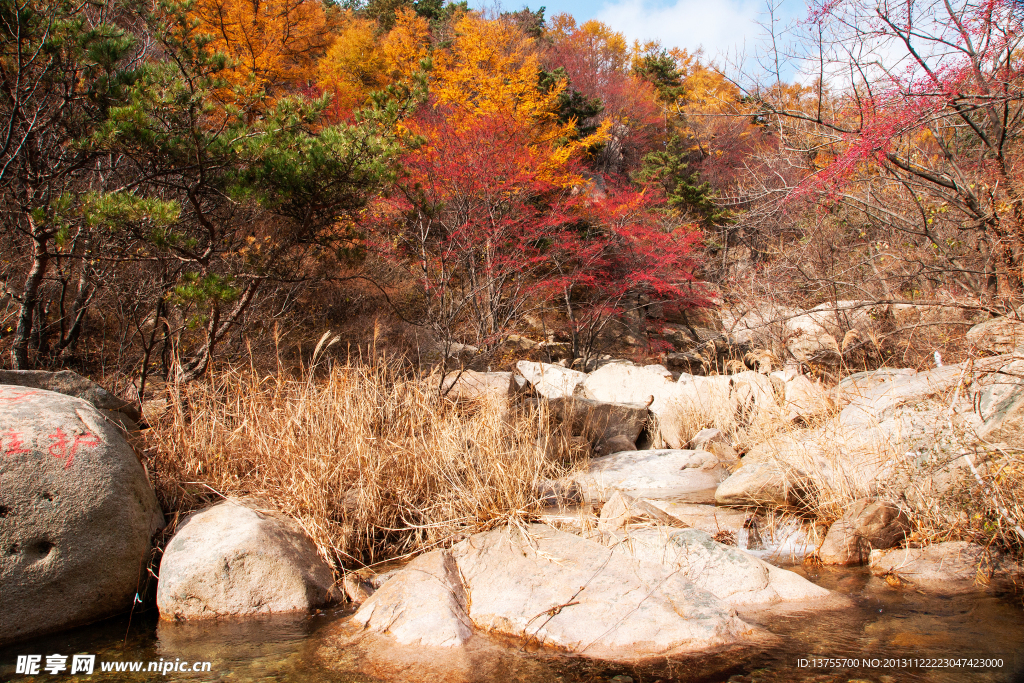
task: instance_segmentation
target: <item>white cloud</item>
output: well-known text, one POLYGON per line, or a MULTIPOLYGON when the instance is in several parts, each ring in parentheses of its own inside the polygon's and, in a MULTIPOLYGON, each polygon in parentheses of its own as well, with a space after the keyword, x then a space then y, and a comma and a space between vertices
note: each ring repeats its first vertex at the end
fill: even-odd
POLYGON ((661 5, 651 0, 613 0, 598 11, 596 18, 626 35, 627 39, 658 40, 666 47, 679 47, 692 51, 702 46, 707 56, 713 59, 743 49, 745 43, 748 50, 754 48, 762 31, 757 22, 763 3, 757 0, 676 0, 673 4, 661 5))

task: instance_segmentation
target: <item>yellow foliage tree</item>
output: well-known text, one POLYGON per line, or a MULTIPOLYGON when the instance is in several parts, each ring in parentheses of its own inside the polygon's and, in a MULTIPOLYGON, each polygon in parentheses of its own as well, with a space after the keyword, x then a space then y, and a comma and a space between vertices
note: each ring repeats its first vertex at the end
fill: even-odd
POLYGON ((631 63, 632 55, 624 35, 611 29, 608 25, 596 20, 589 20, 578 26, 575 19, 570 15, 562 13, 553 17, 548 32, 554 43, 560 43, 568 45, 583 57, 594 72, 593 76, 598 79, 607 74, 614 73, 626 73, 631 63))
POLYGON ((730 144, 737 144, 750 135, 752 128, 750 120, 756 113, 755 105, 744 101, 738 88, 719 71, 702 63, 700 51, 693 53, 678 48, 664 49, 658 41, 641 43, 637 40, 632 48, 633 70, 642 69, 644 60, 652 55, 673 61, 680 88, 662 89, 662 105, 666 110, 666 125, 671 121, 675 134, 681 134, 690 152, 696 152, 703 156, 719 155, 722 151, 719 139, 728 139, 730 144))
POLYGON ((539 88, 540 61, 534 41, 510 21, 486 20, 473 12, 462 17, 455 25, 455 36, 450 48, 435 55, 431 91, 438 105, 448 105, 460 116, 470 119, 492 115, 509 115, 532 131, 535 144, 547 144, 551 146, 549 167, 553 169, 564 165, 576 152, 598 143, 607 136, 607 127, 586 138, 574 141, 575 122, 559 121, 559 96, 565 88, 564 81, 549 89, 539 88))
POLYGON ((393 29, 382 38, 378 36, 378 24, 374 20, 358 17, 347 11, 341 18, 334 42, 317 66, 317 83, 321 89, 333 94, 336 115, 344 119, 355 109, 366 103, 371 92, 381 89, 392 83, 410 81, 414 73, 419 70, 421 61, 428 56, 430 44, 429 23, 409 8, 404 8, 397 12, 393 29))
POLYGON ((230 83, 250 98, 268 94, 272 98, 278 92, 306 84, 312 80, 316 63, 329 42, 328 19, 323 3, 318 0, 198 0, 193 7, 193 15, 199 24, 199 30, 213 37, 213 47, 227 55, 230 61, 225 75, 230 83))
POLYGON ((429 23, 422 17, 418 16, 412 8, 406 7, 396 12, 395 25, 381 43, 380 51, 385 62, 388 79, 392 82, 408 82, 416 72, 420 71, 422 61, 429 56, 431 39, 429 23))
POLYGON ((317 82, 321 89, 332 94, 336 110, 342 118, 365 102, 369 93, 384 86, 386 82, 386 63, 378 48, 376 37, 376 22, 356 16, 349 10, 342 18, 333 43, 317 66, 317 82))

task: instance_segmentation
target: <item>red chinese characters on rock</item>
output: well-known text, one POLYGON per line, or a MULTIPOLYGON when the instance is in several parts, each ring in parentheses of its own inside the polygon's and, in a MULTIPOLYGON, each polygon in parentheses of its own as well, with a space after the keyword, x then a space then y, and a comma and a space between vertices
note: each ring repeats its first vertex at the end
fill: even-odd
POLYGON ((9 390, 0 392, 0 403, 21 403, 39 392, 32 390, 28 391, 9 390))
MULTIPOLYGON (((76 454, 81 447, 94 447, 100 445, 101 441, 98 436, 87 430, 83 433, 70 435, 67 434, 59 427, 45 437, 49 442, 48 451, 50 455, 64 461, 64 469, 69 469, 72 465, 76 454)), ((0 433, 0 451, 6 456, 31 453, 31 449, 26 447, 24 434, 13 429, 9 429, 0 433)))
POLYGON ((54 432, 48 436, 52 443, 49 447, 50 454, 65 461, 65 469, 70 468, 76 452, 80 446, 87 446, 92 447, 100 444, 99 438, 87 430, 82 434, 76 434, 71 441, 61 428, 56 428, 54 432))
POLYGON ((0 447, 6 455, 12 455, 26 453, 30 453, 29 449, 23 447, 23 435, 12 429, 8 429, 0 435, 0 447), (6 448, 2 447, 6 444, 6 448))

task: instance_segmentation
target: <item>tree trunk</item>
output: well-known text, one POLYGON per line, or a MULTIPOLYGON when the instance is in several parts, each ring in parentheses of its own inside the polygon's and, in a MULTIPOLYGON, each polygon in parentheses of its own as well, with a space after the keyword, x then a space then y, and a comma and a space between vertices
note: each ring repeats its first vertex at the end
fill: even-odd
POLYGON ((11 352, 13 365, 16 370, 30 369, 28 354, 29 341, 33 330, 34 315, 38 300, 39 288, 45 274, 49 261, 49 255, 46 248, 49 235, 37 227, 30 216, 29 221, 34 245, 32 266, 27 276, 23 290, 17 326, 11 352))
POLYGON ((61 355, 64 359, 73 357, 84 323, 84 319, 95 290, 90 290, 89 283, 89 266, 87 260, 83 258, 76 297, 72 305, 71 313, 72 319, 70 327, 60 342, 61 355))
POLYGON ((261 284, 261 280, 255 280, 250 283, 242 293, 234 307, 222 321, 220 316, 215 313, 211 316, 211 322, 208 327, 206 343, 202 346, 198 352, 182 369, 181 379, 185 382, 189 382, 203 375, 213 359, 214 351, 217 344, 229 331, 250 305, 261 284))

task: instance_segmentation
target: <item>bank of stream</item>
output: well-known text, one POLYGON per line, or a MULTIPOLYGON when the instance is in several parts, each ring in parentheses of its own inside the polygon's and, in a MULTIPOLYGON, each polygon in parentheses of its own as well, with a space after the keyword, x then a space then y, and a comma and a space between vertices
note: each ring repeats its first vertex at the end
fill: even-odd
MULTIPOLYGON (((701 681, 759 682, 810 681, 821 683, 920 681, 925 682, 1024 682, 1024 605, 1021 594, 1010 589, 945 596, 892 587, 862 569, 794 568, 812 581, 851 598, 854 606, 830 612, 743 615, 779 637, 772 645, 631 666, 542 652, 523 652, 513 648, 484 648, 467 670, 465 660, 456 680, 592 683, 600 681, 638 682, 701 681), (969 659, 994 660, 988 667, 951 666, 951 660, 969 659), (859 659, 861 666, 833 667, 814 659, 859 659)), ((44 671, 35 676, 15 673, 18 655, 51 655, 95 654, 98 658, 92 681, 262 681, 367 683, 384 680, 439 680, 436 672, 419 672, 413 667, 382 674, 353 649, 323 648, 333 627, 350 615, 352 610, 337 608, 310 615, 184 623, 158 622, 154 610, 16 644, 0 650, 0 680, 24 682, 62 680, 44 671), (149 662, 210 662, 209 673, 145 672, 149 662), (124 663, 144 662, 142 672, 100 672, 104 662, 124 663)), ((68 680, 91 679, 67 675, 68 680)))

